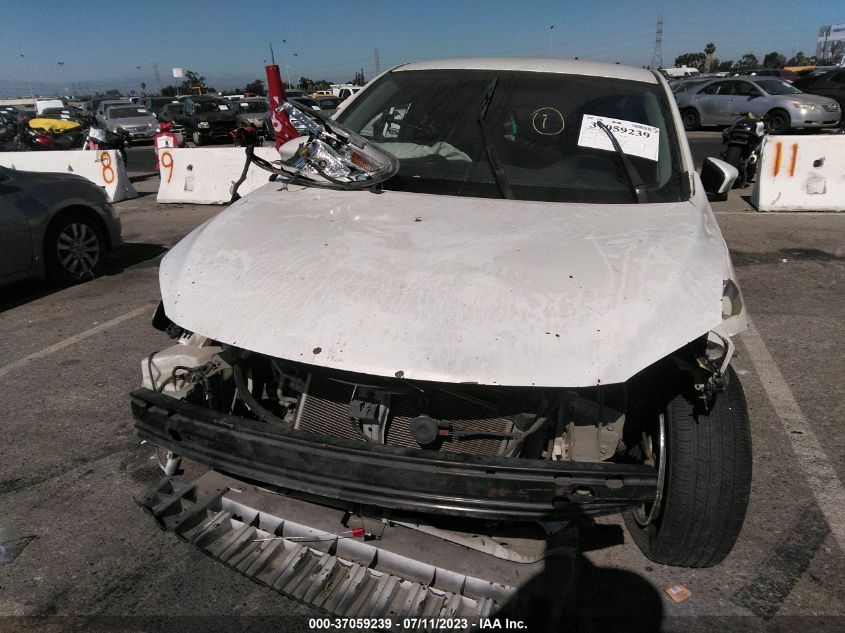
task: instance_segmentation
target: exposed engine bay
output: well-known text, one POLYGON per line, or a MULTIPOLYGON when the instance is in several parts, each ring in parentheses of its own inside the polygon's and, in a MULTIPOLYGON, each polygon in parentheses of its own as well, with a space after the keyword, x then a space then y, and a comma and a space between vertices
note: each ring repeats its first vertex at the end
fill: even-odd
MULTIPOLYGON (((630 395, 631 383, 574 389, 432 383, 349 373, 270 357, 218 343, 171 325, 171 333, 179 335, 179 343, 143 360, 143 381, 145 388, 234 416, 259 420, 278 427, 368 443, 444 452, 563 461, 595 462, 613 460, 630 461, 630 447, 639 444, 640 429, 648 424, 648 410, 630 395), (636 419, 626 435, 626 421, 632 414, 636 419)), ((710 377, 692 385, 705 406, 708 395, 719 388, 719 360, 707 359, 730 352, 715 343, 712 335, 701 342, 705 346, 696 365, 678 358, 675 366, 710 377)))
POLYGON ((625 420, 625 386, 612 386, 578 390, 498 387, 420 383, 340 372, 307 366, 218 345, 195 334, 187 334, 175 346, 146 358, 143 364, 144 387, 220 411, 293 429, 364 442, 447 452, 558 460, 599 461, 611 459, 620 449, 625 420))

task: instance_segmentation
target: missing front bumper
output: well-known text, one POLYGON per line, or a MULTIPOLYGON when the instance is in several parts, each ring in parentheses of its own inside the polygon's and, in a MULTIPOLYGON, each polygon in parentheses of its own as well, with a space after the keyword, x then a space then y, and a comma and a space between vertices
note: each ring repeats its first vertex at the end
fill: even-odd
POLYGON ((443 453, 356 442, 304 432, 273 428, 265 423, 232 416, 188 403, 142 388, 132 394, 132 409, 138 434, 143 439, 210 466, 246 478, 329 499, 390 509, 485 519, 527 520, 551 520, 583 515, 610 514, 654 500, 657 473, 649 466, 606 463, 562 462, 443 453))

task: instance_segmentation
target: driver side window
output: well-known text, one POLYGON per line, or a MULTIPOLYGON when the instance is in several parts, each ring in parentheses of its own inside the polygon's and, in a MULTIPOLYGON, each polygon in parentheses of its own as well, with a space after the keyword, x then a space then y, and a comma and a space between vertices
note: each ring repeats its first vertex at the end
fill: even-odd
POLYGON ((753 96, 760 96, 760 91, 752 84, 748 82, 736 82, 733 90, 733 94, 739 96, 744 96, 748 97, 753 96))
POLYGON ((707 86, 701 90, 701 94, 716 95, 727 95, 731 94, 731 82, 722 81, 711 84, 707 86))

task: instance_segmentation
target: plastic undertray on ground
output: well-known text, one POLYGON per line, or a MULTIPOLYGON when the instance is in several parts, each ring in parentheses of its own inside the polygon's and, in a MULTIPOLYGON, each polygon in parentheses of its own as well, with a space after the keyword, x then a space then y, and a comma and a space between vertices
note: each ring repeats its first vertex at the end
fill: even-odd
POLYGON ((163 478, 151 492, 137 502, 158 521, 159 525, 248 577, 286 595, 339 616, 380 617, 444 617, 476 620, 494 614, 515 595, 516 587, 542 571, 545 545, 544 531, 538 525, 512 526, 498 534, 473 532, 479 523, 450 524, 447 520, 433 525, 414 517, 362 518, 367 512, 356 514, 271 490, 210 470, 192 482, 163 478), (362 528, 374 537, 368 541, 351 535, 354 528, 362 528))

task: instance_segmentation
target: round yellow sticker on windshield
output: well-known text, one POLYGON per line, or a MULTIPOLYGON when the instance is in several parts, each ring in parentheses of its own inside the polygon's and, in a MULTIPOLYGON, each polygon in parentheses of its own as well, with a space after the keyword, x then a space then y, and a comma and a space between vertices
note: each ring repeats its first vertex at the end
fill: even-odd
POLYGON ((532 114, 531 120, 532 126, 536 132, 542 135, 557 135, 563 132, 565 124, 563 115, 557 109, 549 107, 545 107, 537 110, 532 114))

